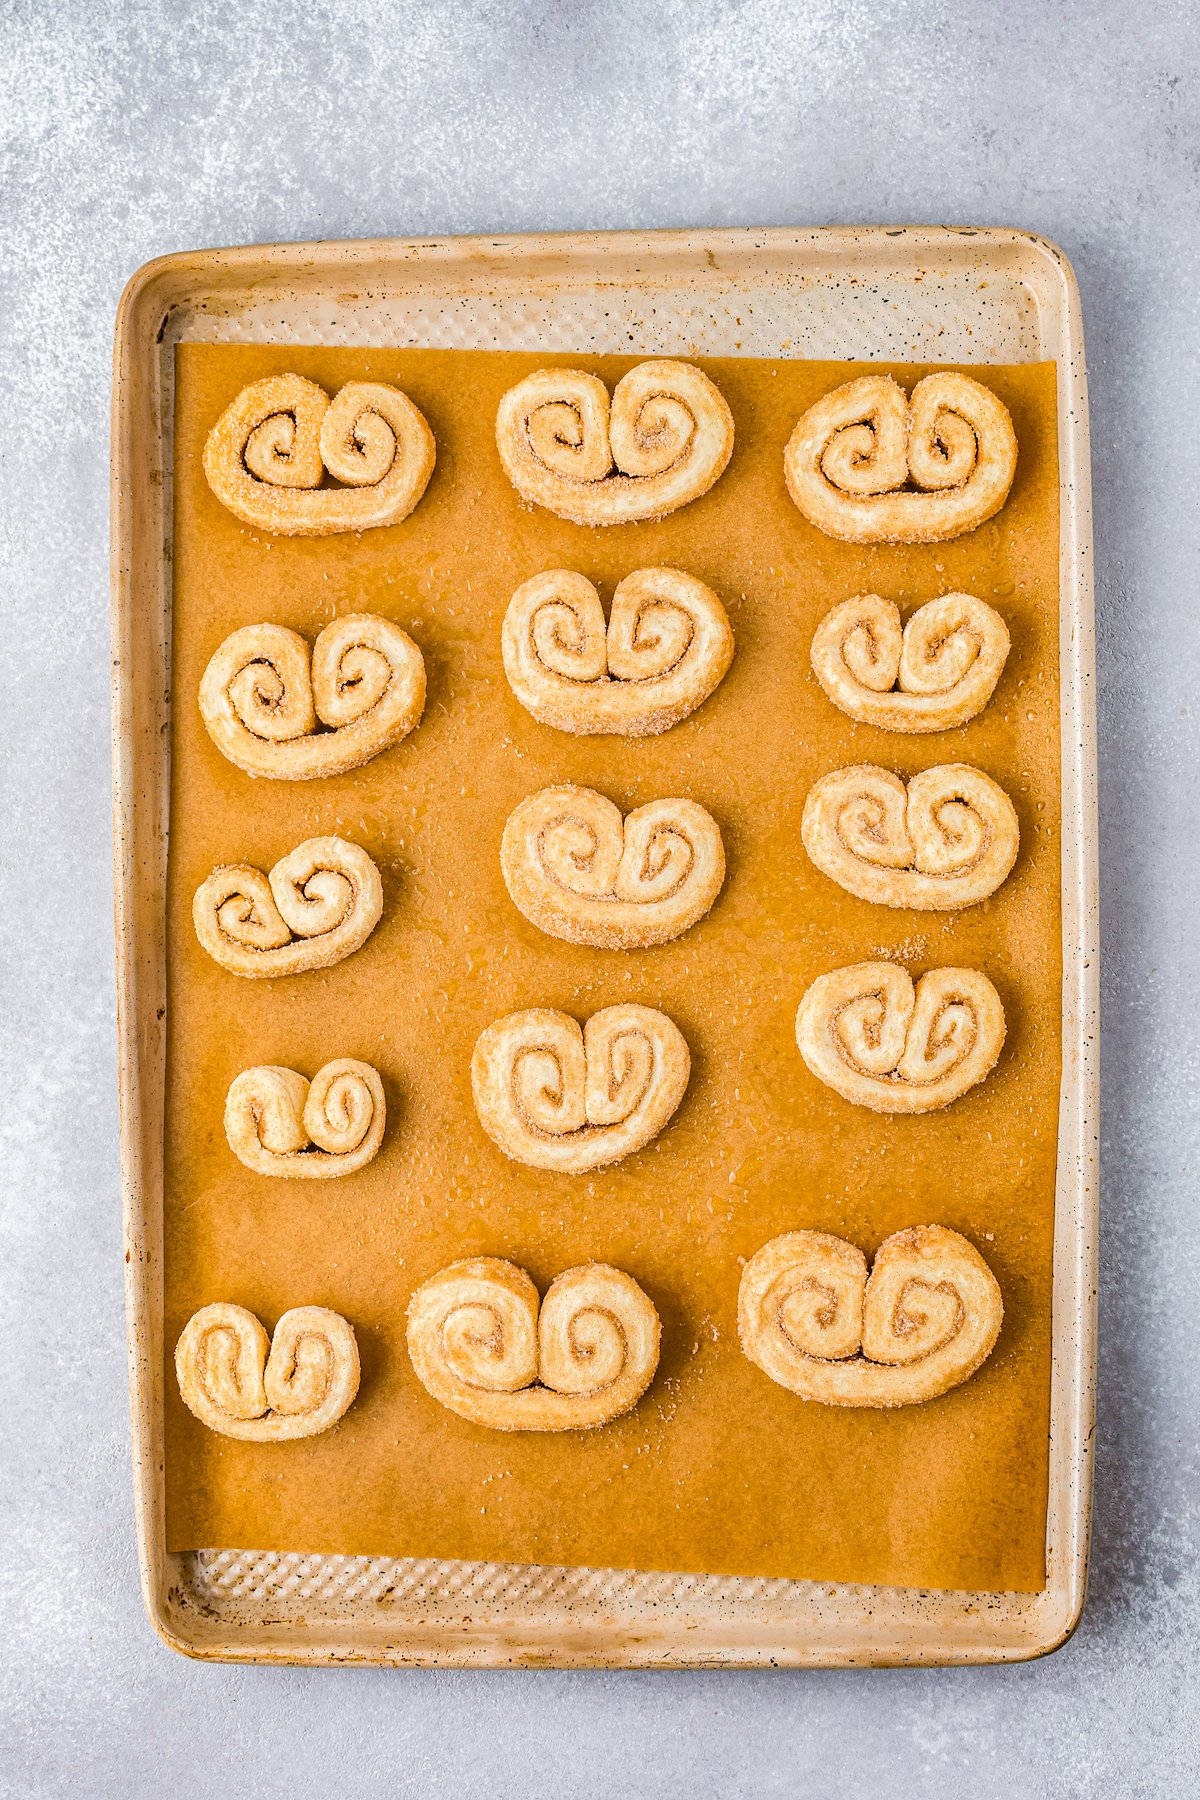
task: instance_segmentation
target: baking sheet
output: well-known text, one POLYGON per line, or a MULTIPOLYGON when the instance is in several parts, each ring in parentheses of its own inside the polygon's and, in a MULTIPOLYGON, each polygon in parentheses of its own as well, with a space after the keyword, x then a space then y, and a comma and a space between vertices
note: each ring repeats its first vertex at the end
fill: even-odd
POLYGON ((782 495, 781 445, 807 403, 855 371, 845 364, 708 361, 738 420, 734 465, 711 495, 660 524, 594 534, 519 507, 490 446, 495 403, 506 384, 549 360, 582 361, 612 381, 629 360, 181 346, 177 374, 172 835, 170 839, 166 1353, 190 1311, 211 1298, 239 1299, 270 1321, 290 1304, 320 1300, 353 1318, 364 1349, 364 1392, 334 1435, 274 1451, 215 1439, 185 1414, 167 1376, 168 1544, 469 1557, 1034 1591, 1044 1579, 1054 1165, 1059 1077, 1058 537, 1054 367, 1026 365, 985 374, 1013 410, 1022 452, 1014 494, 996 522, 945 547, 853 549, 818 537, 782 495), (819 1225, 873 1248, 891 1229, 928 1219, 962 1228, 983 1248, 1006 1293, 1007 1326, 992 1360, 973 1382, 930 1407, 874 1418, 806 1406, 771 1385, 739 1355, 733 1328, 739 1260, 780 1229, 819 1225), (587 1439, 496 1439, 442 1413, 414 1383, 402 1344, 402 1308, 413 1286, 454 1255, 510 1254, 540 1280, 593 1254, 629 1267, 661 1306, 667 1338, 659 1382, 633 1417, 587 1439), (579 566, 607 591, 628 569, 653 561, 685 565, 723 594, 739 643, 733 671, 702 712, 652 744, 564 738, 531 722, 506 690, 498 624, 513 586, 543 566, 579 566), (248 379, 287 367, 336 387, 351 377, 395 380, 423 406, 439 442, 439 469, 420 509, 405 525, 336 544, 259 539, 222 511, 202 483, 198 448, 221 407, 248 379), (689 1036, 697 1068, 688 1102, 654 1150, 582 1184, 507 1165, 476 1127, 465 1070, 479 1028, 513 1006, 557 1003, 581 1015, 628 996, 663 1005, 689 1036), (229 629, 265 616, 312 634, 335 612, 371 607, 395 617, 421 642, 432 677, 427 720, 408 743, 344 779, 311 785, 252 783, 218 756, 193 709, 200 669, 229 629), (660 793, 691 792, 717 814, 731 854, 728 888, 708 920, 678 943, 637 956, 581 951, 540 936, 515 913, 500 882, 495 851, 506 812, 528 791, 562 778, 589 782, 628 808, 660 793), (884 912, 844 895, 809 865, 798 842, 802 798, 819 772, 864 759, 909 773, 933 761, 974 760, 1013 792, 1024 832, 1019 866, 993 901, 958 918, 884 912), (829 1095, 803 1068, 791 1034, 796 1001, 821 970, 890 951, 913 964, 977 962, 997 979, 1010 1021, 1009 1047, 995 1076, 938 1119, 880 1120, 829 1095), (807 667, 810 633, 827 605, 867 586, 909 604, 956 585, 994 601, 1013 627, 1014 651, 991 707, 963 731, 921 742, 855 727, 823 699, 807 667), (272 860, 305 836, 334 828, 365 844, 385 870, 386 919, 362 953, 334 970, 281 983, 240 983, 208 963, 190 936, 190 893, 217 861, 272 860), (250 1062, 285 1061, 310 1073, 333 1054, 363 1055, 382 1067, 392 1109, 386 1148, 370 1169, 317 1195, 244 1172, 225 1146, 219 1118, 228 1080, 250 1062))

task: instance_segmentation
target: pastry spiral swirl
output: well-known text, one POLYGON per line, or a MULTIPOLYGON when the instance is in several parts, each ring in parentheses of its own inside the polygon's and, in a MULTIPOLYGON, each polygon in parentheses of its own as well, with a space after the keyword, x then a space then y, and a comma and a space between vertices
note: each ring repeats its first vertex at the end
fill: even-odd
POLYGON ((802 840, 814 865, 853 895, 878 904, 922 910, 956 910, 983 901, 999 888, 1014 864, 1020 843, 1016 812, 1004 790, 988 776, 968 765, 954 764, 926 769, 906 783, 885 769, 863 764, 836 770, 817 780, 806 799, 802 821, 802 840))
POLYGON ((624 577, 615 590, 607 625, 597 588, 580 573, 553 569, 530 579, 515 592, 506 611, 502 634, 503 665, 517 701, 539 722, 576 735, 650 736, 662 733, 694 711, 714 692, 730 666, 735 646, 727 615, 717 595, 698 579, 673 568, 645 568, 624 577))
POLYGON ((966 375, 943 370, 916 383, 910 401, 890 375, 870 375, 844 384, 815 403, 798 421, 784 453, 785 480, 792 500, 809 521, 827 536, 851 542, 931 543, 949 540, 975 528, 1001 510, 1016 474, 1017 444, 1009 411, 992 391, 966 375))
POLYGON ((898 606, 875 595, 857 595, 833 608, 820 623, 811 645, 811 665, 825 693, 836 706, 855 721, 895 732, 926 733, 959 727, 982 711, 991 697, 1009 654, 1010 638, 1006 623, 990 605, 966 593, 950 593, 925 603, 912 614, 902 630, 898 606))
POLYGON ((922 1114, 944 1108, 984 1078, 995 1065, 1005 1038, 1005 1019, 999 995, 982 971, 944 966, 924 973, 915 987, 906 969, 888 961, 847 966, 818 978, 805 993, 796 1016, 797 1043, 810 1072, 849 1101, 881 1113, 922 1114))
POLYGON ((722 886, 726 868, 719 826, 701 805, 683 798, 662 799, 636 809, 623 819, 618 806, 593 790, 571 785, 544 789, 523 801, 509 817, 501 839, 501 869, 510 897, 525 917, 546 934, 569 942, 613 949, 639 949, 662 944, 684 933, 710 910, 722 886))
POLYGON ((317 1435, 333 1426, 350 1407, 359 1387, 360 1365, 354 1330, 341 1315, 319 1306, 298 1307, 281 1315, 271 1340, 254 1314, 236 1304, 216 1303, 203 1308, 190 1318, 176 1346, 175 1365, 181 1397, 196 1417, 209 1428, 228 1437, 257 1442, 279 1442, 317 1435))
POLYGON ((594 1429, 631 1410, 649 1386, 657 1369, 661 1327, 654 1305, 630 1276, 610 1266, 593 1262, 568 1270, 554 1279, 539 1307, 538 1290, 525 1272, 508 1261, 486 1257, 457 1262, 436 1274, 413 1294, 407 1313, 408 1349, 417 1377, 436 1401, 470 1422, 502 1431, 552 1431, 594 1429))
POLYGON ((570 369, 543 369, 527 377, 502 396, 496 422, 497 447, 506 475, 523 498, 581 526, 605 526, 660 518, 706 493, 725 470, 733 449, 734 421, 728 405, 712 381, 695 365, 657 358, 635 366, 615 384, 611 402, 604 382, 592 374, 570 369))
POLYGON ((372 1161, 382 1142, 386 1113, 385 1095, 378 1072, 365 1062, 343 1057, 325 1064, 310 1082, 292 1068, 258 1065, 240 1073, 229 1087, 224 1113, 225 1132, 231 1149, 245 1166, 260 1174, 301 1179, 329 1179, 356 1172, 372 1161))
POLYGON ((365 850, 337 836, 308 839, 274 865, 268 875, 250 865, 221 866, 197 890, 193 903, 193 924, 202 947, 229 972, 246 977, 274 977, 292 975, 333 965, 361 948, 382 914, 382 885, 377 867, 365 850))
POLYGON ((268 622, 241 628, 226 638, 207 665, 199 690, 200 709, 209 734, 223 755, 250 775, 287 780, 304 780, 339 774, 360 766, 410 733, 422 716, 426 691, 425 666, 420 650, 401 628, 384 618, 364 613, 340 618, 321 630, 311 649, 297 632, 268 622), (329 729, 318 733, 317 721, 329 729))
POLYGON ((215 497, 244 523, 276 535, 322 536, 394 524, 408 516, 420 501, 433 471, 436 445, 425 418, 404 393, 394 387, 374 382, 348 382, 331 402, 321 386, 290 372, 256 381, 240 392, 211 429, 203 453, 204 472, 215 497), (342 486, 321 486, 326 470, 342 486))
POLYGON ((508 1015, 490 1024, 477 1041, 470 1068, 477 1115, 486 1132, 507 1157, 531 1167, 576 1175, 616 1162, 649 1143, 666 1125, 683 1099, 691 1070, 687 1044, 672 1020, 655 1009, 628 1003, 599 1010, 581 1027, 573 1017, 552 1009, 533 1009, 508 1015))
POLYGON ((790 1232, 767 1243, 746 1263, 739 1288, 739 1335, 744 1354, 774 1381, 807 1400, 843 1407, 890 1408, 927 1402, 968 1379, 990 1354, 999 1334, 1004 1311, 999 1287, 985 1261, 964 1237, 944 1227, 929 1224, 900 1231, 881 1244, 868 1277, 867 1259, 857 1247, 831 1234, 809 1231, 790 1232))

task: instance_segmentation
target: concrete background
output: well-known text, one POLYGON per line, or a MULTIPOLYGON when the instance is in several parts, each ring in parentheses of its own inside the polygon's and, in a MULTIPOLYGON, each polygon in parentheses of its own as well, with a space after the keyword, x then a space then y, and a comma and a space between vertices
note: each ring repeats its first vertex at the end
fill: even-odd
POLYGON ((711 1795, 900 1794, 1026 1797, 1192 1794, 1197 1788, 1197 1200, 1197 770, 1198 220, 1200 28, 1189 3, 944 5, 918 0, 607 0, 599 4, 353 0, 300 4, 0 0, 0 555, 3 565, 3 1052, 0 1352, 9 1443, 0 1460, 0 1789, 18 1795, 711 1795), (130 1500, 121 1286, 110 911, 106 523, 110 333, 120 286, 144 259, 176 249, 279 238, 689 224, 916 221, 1028 226, 1063 244, 1081 279, 1090 355, 1099 589, 1105 1032, 1103 1344, 1095 1543, 1089 1607, 1076 1639, 1049 1661, 1010 1669, 772 1675, 483 1675, 202 1668, 159 1648, 139 1610, 130 1500))

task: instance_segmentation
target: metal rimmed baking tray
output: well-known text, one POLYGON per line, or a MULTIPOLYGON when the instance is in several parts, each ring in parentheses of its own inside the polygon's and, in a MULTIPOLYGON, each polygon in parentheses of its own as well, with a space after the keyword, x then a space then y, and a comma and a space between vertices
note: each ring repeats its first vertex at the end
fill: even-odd
POLYGON ((1014 1660, 1047 1652, 1068 1637, 1082 1609, 1086 1573, 1094 1377, 1097 1206, 1098 990, 1094 679, 1087 398, 1079 299, 1069 264, 1044 240, 1012 230, 876 228, 613 234, 269 246, 178 255, 147 265, 129 283, 117 317, 113 416, 113 746, 122 1149, 135 1488, 143 1588, 151 1621, 169 1644, 202 1658, 475 1666, 813 1666, 1014 1660), (166 1552, 163 1459, 162 1195, 166 980, 165 930, 171 581, 171 474, 174 346, 192 340, 934 361, 1057 363, 1060 456, 1063 1039, 1056 1201, 1047 1585, 1038 1595, 931 1591, 798 1581, 240 1551, 222 1547, 180 1555, 166 1552))

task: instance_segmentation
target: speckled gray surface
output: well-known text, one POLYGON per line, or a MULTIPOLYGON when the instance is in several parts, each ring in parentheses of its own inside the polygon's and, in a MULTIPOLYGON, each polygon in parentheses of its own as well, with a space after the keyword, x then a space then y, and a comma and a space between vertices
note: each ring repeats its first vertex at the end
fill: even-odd
POLYGON ((5 900, 0 1337, 9 1437, 0 1482, 0 1792, 24 1795, 412 1794, 770 1796, 815 1793, 1045 1797, 1198 1791, 1197 1366, 1193 1324, 1200 1265, 1195 1163, 1200 972, 1193 895, 1200 830, 1197 729, 1200 441, 1197 339, 1200 27, 1191 5, 1066 4, 963 8, 917 0, 631 0, 608 4, 406 4, 39 3, 0 2, 0 560, 3 570, 5 900), (639 225, 916 221, 1024 225, 1061 242, 1079 273, 1088 333, 1096 495, 1104 934, 1104 1223, 1100 1416, 1091 1601, 1075 1640, 1046 1662, 997 1670, 771 1675, 502 1675, 236 1669, 188 1664, 157 1645, 140 1613, 133 1546, 124 1386, 109 874, 106 508, 108 369, 113 308, 126 276, 169 249, 280 238, 639 225))

